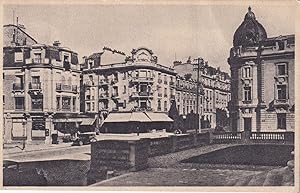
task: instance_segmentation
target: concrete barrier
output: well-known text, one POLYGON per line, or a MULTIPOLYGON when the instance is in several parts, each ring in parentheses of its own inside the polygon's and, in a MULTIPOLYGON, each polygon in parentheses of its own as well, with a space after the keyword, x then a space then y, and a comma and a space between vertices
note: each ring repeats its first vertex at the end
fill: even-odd
POLYGON ((142 170, 148 167, 148 154, 149 140, 143 139, 138 140, 108 140, 98 141, 91 144, 91 162, 90 169, 88 175, 88 185, 108 178, 108 176, 113 176, 114 173, 125 173, 131 171, 135 171, 142 170))

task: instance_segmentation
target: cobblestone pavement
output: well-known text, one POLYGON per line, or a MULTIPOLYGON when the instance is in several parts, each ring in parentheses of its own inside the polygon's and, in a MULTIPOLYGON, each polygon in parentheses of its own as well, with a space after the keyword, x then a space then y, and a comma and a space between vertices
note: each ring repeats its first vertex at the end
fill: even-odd
POLYGON ((153 157, 148 159, 149 168, 145 170, 137 172, 134 172, 103 181, 93 185, 96 186, 230 186, 257 185, 261 186, 268 171, 274 168, 269 166, 251 166, 225 165, 201 164, 181 163, 180 161, 188 158, 220 149, 236 145, 237 144, 213 144, 215 145, 210 145, 178 152, 172 153, 165 155, 153 157))
POLYGON ((212 145, 204 146, 187 150, 177 152, 164 155, 160 156, 153 157, 148 160, 149 167, 158 168, 162 168, 173 167, 178 164, 183 160, 191 157, 196 156, 203 154, 220 149, 237 145, 238 144, 214 144, 212 145))

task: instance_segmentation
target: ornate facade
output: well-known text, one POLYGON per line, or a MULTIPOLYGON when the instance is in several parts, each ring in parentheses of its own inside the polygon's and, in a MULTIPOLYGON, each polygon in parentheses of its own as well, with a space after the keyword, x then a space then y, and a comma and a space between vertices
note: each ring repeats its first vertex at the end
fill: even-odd
POLYGON ((83 65, 82 86, 83 90, 82 99, 82 110, 98 119, 97 126, 100 127, 107 116, 110 112, 122 112, 149 111, 165 113, 168 113, 172 101, 175 97, 175 89, 174 87, 176 79, 176 74, 173 68, 166 67, 157 63, 157 58, 150 49, 144 48, 133 49, 130 56, 126 56, 123 52, 116 51, 109 48, 103 48, 102 52, 94 54, 86 58, 83 65), (114 63, 102 63, 106 57, 111 58, 105 61, 114 61, 114 63))
POLYGON ((295 95, 294 91, 295 85, 294 68, 294 57, 295 39, 294 35, 281 36, 268 38, 266 31, 262 25, 257 21, 255 15, 249 6, 248 12, 245 16, 244 20, 237 30, 234 35, 233 46, 230 51, 230 57, 227 59, 231 69, 232 83, 231 90, 232 96, 230 114, 233 131, 294 131, 295 123, 294 113, 295 109, 295 95))
POLYGON ((78 62, 77 54, 69 49, 61 46, 56 42, 52 45, 36 44, 34 40, 21 30, 13 26, 4 26, 5 31, 11 31, 6 27, 19 30, 14 32, 18 34, 18 39, 14 36, 6 36, 7 45, 3 49, 3 89, 4 111, 4 143, 18 142, 25 141, 28 143, 50 143, 52 134, 57 132, 60 127, 76 127, 76 121, 70 119, 66 119, 67 116, 76 115, 80 112, 79 105, 79 96, 80 68, 78 62), (69 122, 70 125, 64 125, 58 124, 69 122))
MULTIPOLYGON (((199 97, 200 108, 199 113, 202 117, 203 122, 202 127, 207 127, 216 128, 216 113, 217 109, 228 111, 227 107, 231 97, 230 90, 230 77, 227 72, 223 72, 218 68, 210 67, 206 61, 205 66, 201 67, 200 73, 201 91, 199 97)), ((191 62, 190 58, 184 63, 175 60, 174 65, 175 70, 180 77, 190 78, 192 80, 197 80, 197 73, 195 70, 195 63, 191 62)), ((194 109, 188 108, 189 103, 184 102, 184 98, 185 93, 178 90, 177 93, 178 98, 183 100, 178 102, 183 105, 178 107, 180 114, 185 115, 194 109)))

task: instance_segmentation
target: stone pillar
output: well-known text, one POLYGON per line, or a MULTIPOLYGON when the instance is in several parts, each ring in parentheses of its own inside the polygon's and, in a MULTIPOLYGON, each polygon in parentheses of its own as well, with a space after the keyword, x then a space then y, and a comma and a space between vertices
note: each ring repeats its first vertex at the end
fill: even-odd
POLYGON ((48 116, 45 120, 45 130, 47 130, 48 128, 49 132, 48 131, 49 135, 44 137, 47 138, 45 140, 45 144, 51 144, 51 135, 52 131, 51 133, 52 129, 52 118, 51 120, 48 116))
POLYGON ((30 117, 31 118, 27 118, 26 123, 25 127, 26 125, 26 134, 27 138, 26 142, 29 143, 33 142, 32 141, 32 118, 30 117))
POLYGON ((4 143, 11 143, 12 141, 12 119, 10 115, 7 115, 4 120, 5 127, 4 130, 5 128, 4 135, 4 143))

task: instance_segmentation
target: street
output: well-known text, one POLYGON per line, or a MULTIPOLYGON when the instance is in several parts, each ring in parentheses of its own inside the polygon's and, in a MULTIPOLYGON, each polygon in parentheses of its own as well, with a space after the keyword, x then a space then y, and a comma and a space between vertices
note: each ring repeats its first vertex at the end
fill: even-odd
POLYGON ((4 153, 3 158, 5 160, 10 160, 18 162, 26 162, 41 161, 60 160, 64 159, 75 160, 89 160, 90 158, 90 145, 78 146, 70 146, 72 145, 61 148, 54 148, 50 149, 36 150, 28 152, 23 152, 10 154, 6 154, 4 149, 4 153))

